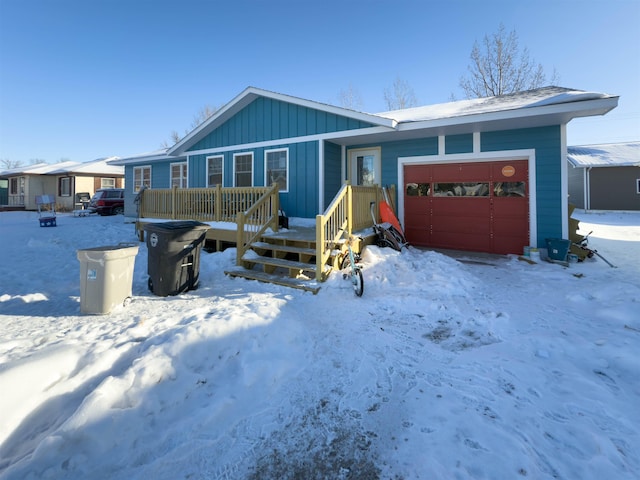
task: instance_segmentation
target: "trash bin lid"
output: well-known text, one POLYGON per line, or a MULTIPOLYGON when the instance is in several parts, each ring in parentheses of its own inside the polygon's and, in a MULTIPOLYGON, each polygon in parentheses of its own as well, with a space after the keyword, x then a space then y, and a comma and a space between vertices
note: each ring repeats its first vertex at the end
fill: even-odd
POLYGON ((147 223, 144 227, 145 230, 151 232, 156 231, 175 232, 181 230, 208 229, 209 225, 196 221, 172 221, 168 222, 152 223, 147 223))
POLYGON ((126 244, 124 245, 118 245, 95 247, 87 249, 83 249, 77 250, 77 256, 78 260, 94 260, 92 261, 109 260, 128 257, 137 255, 140 246, 134 245, 126 244))

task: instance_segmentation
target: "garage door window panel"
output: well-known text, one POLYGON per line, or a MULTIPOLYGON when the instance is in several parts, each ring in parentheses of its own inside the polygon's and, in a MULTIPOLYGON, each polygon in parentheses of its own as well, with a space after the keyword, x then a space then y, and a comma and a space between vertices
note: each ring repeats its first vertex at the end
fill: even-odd
POLYGON ((526 195, 526 182, 495 182, 493 190, 495 197, 517 197, 524 198, 526 195))
POLYGON ((441 197, 488 197, 490 191, 489 186, 489 182, 460 182, 456 183, 434 183, 434 196, 441 197))
POLYGON ((430 190, 430 183, 408 183, 406 186, 406 196, 429 196, 430 190))

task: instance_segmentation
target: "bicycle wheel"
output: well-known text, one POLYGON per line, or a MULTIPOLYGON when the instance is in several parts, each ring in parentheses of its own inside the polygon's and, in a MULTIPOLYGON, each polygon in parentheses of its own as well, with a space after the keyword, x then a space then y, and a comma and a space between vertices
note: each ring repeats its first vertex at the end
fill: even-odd
POLYGON ((345 280, 351 275, 351 263, 349 255, 347 255, 349 254, 345 255, 341 263, 340 268, 342 275, 345 280))
POLYGON ((355 295, 359 297, 363 296, 364 285, 363 276, 361 270, 357 269, 352 274, 352 279, 354 291, 355 295))

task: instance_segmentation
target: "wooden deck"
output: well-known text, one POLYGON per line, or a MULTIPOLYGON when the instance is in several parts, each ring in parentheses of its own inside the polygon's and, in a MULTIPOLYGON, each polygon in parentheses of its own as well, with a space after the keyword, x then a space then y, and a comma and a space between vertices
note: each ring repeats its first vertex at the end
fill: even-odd
POLYGON ((207 245, 218 251, 228 247, 236 247, 236 268, 224 273, 231 275, 300 288, 316 293, 331 272, 339 268, 346 252, 345 242, 353 232, 358 239, 351 244, 356 252, 361 252, 365 245, 373 242, 375 237, 371 228, 373 221, 369 207, 382 199, 382 190, 379 186, 355 187, 345 183, 324 212, 305 224, 312 226, 291 225, 285 229, 279 229, 279 197, 278 186, 251 188, 179 189, 145 190, 140 200, 139 218, 135 224, 140 240, 144 240, 145 225, 163 220, 194 220, 206 223, 210 226, 206 234, 207 245), (361 234, 366 230, 371 234, 361 234))

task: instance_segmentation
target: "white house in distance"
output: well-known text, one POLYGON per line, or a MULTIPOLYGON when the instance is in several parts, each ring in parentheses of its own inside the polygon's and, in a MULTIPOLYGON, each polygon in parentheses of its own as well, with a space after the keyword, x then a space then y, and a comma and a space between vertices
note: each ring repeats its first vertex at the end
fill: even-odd
POLYGON ((640 142, 630 142, 581 146, 569 146, 567 155, 568 165, 568 178, 570 203, 579 208, 601 210, 640 210, 640 142))
POLYGON ((118 159, 115 157, 108 157, 82 163, 70 161, 53 164, 44 163, 16 168, 0 172, 0 179, 8 180, 7 205, 13 207, 22 207, 27 210, 33 210, 37 208, 35 201, 36 195, 54 195, 56 199, 56 208, 61 211, 74 209, 77 202, 77 193, 88 193, 91 197, 99 188, 124 188, 124 167, 112 165, 107 162, 118 159))

